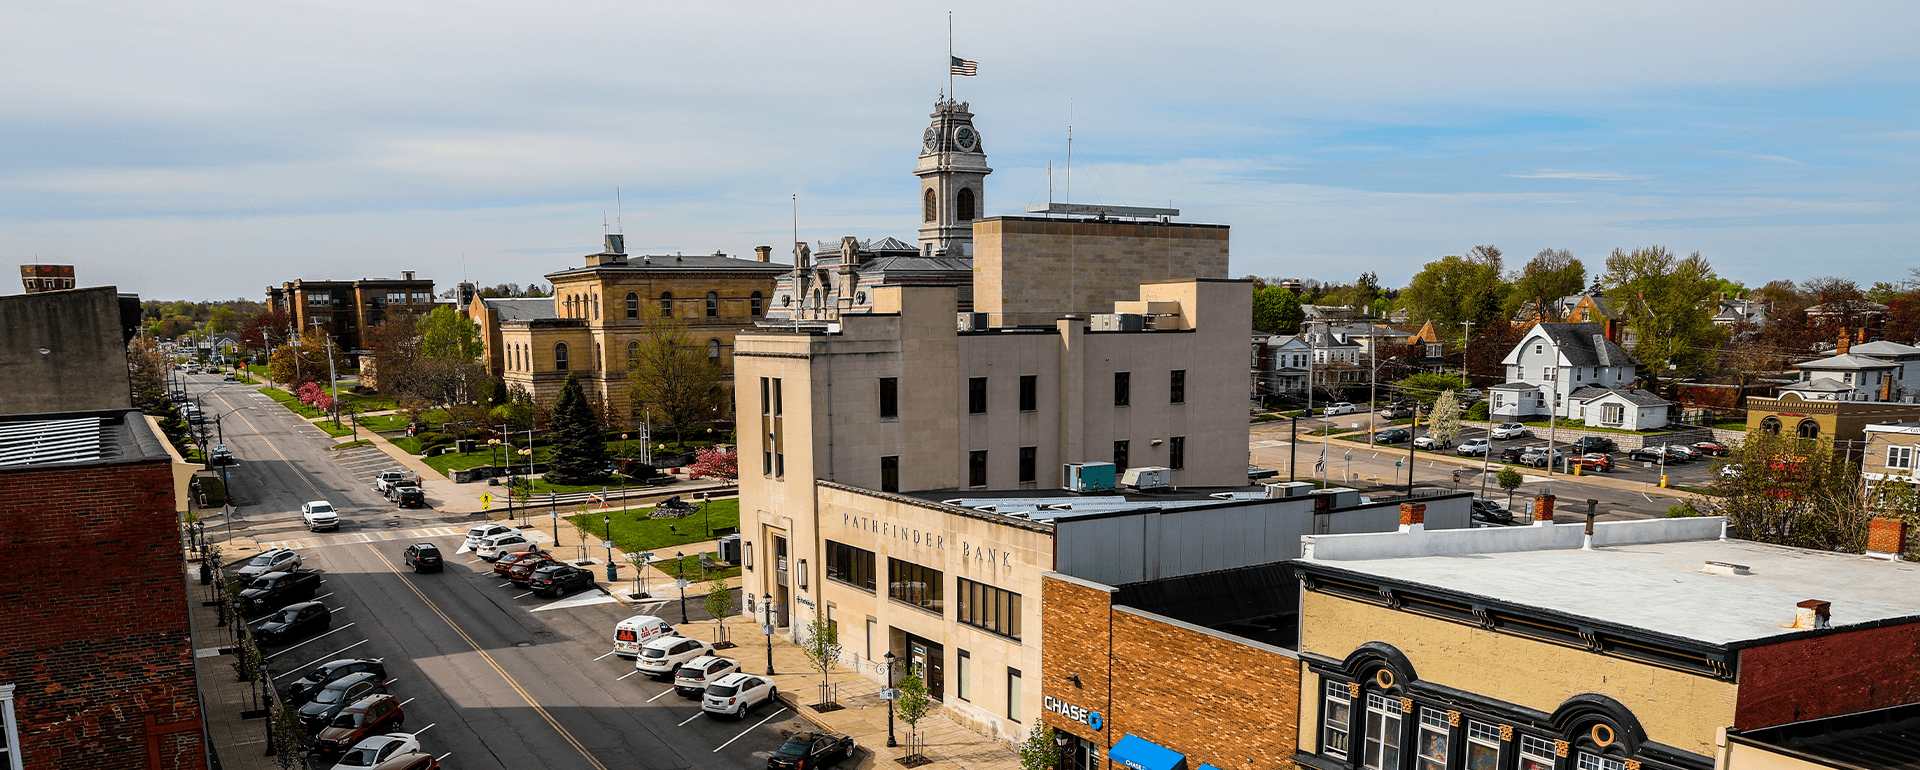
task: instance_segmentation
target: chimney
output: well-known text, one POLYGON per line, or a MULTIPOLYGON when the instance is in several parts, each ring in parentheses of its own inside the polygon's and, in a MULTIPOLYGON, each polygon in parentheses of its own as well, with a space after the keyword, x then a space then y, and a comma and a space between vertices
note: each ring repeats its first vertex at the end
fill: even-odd
POLYGON ((1839 331, 1839 335, 1837 345, 1837 355, 1847 355, 1851 346, 1851 337, 1844 326, 1839 331))
POLYGON ((1891 389, 1894 378, 1883 373, 1882 388, 1881 386, 1880 400, 1884 402, 1891 401, 1892 394, 1891 389))
POLYGON ((1830 628, 1830 602, 1819 600, 1807 600, 1796 603, 1797 613, 1793 628, 1800 629, 1825 629, 1830 628))
POLYGON ((1424 518, 1427 505, 1416 503, 1401 503, 1400 508, 1400 531, 1405 532, 1411 531, 1417 528, 1424 530, 1424 518))
POLYGON ((1856 328, 1856 344, 1863 344, 1866 342, 1865 337, 1865 327, 1856 328))
POLYGON ((1897 560, 1903 552, 1907 533, 1907 523, 1901 519, 1889 518, 1873 518, 1869 524, 1869 534, 1866 552, 1869 557, 1891 560, 1897 560))
POLYGON ((1541 495, 1534 498, 1533 516, 1535 524, 1552 524, 1554 508, 1556 497, 1552 495, 1541 495))
POLYGON ((409 270, 402 270, 403 280, 408 281, 414 280, 415 271, 409 270))
POLYGON ((1613 319, 1609 318, 1604 320, 1603 325, 1603 334, 1606 339, 1610 341, 1617 341, 1616 336, 1617 330, 1616 326, 1618 322, 1613 319))
POLYGON ((604 252, 611 254, 624 254, 624 234, 620 233, 606 233, 604 237, 605 241, 604 252))
POLYGON ((762 262, 770 262, 771 246, 764 245, 760 246, 756 246, 754 250, 756 255, 757 261, 762 262))

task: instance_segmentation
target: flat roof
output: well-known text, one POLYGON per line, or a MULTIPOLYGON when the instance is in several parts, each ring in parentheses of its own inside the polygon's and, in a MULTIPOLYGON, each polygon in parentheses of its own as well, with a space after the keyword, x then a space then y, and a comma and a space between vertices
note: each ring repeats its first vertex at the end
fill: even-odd
POLYGON ((99 411, 28 414, 0 416, 0 469, 11 470, 137 462, 172 458, 138 410, 103 410, 99 411))
POLYGON ((1534 608, 1717 646, 1741 646, 1809 632, 1792 627, 1798 602, 1813 599, 1831 602, 1831 623, 1834 630, 1920 621, 1920 565, 1736 540, 1691 540, 1598 547, 1590 551, 1566 548, 1501 552, 1458 552, 1441 555, 1343 560, 1301 560, 1302 568, 1356 573, 1516 606, 1534 608), (1704 571, 1708 561, 1746 565, 1752 574, 1720 575, 1704 571))

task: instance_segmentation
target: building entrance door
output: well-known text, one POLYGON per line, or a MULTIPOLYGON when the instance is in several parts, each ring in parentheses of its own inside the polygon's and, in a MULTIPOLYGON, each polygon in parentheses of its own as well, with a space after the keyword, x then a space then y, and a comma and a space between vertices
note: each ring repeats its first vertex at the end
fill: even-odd
POLYGON ((930 697, 936 701, 944 701, 944 653, 942 645, 911 634, 907 634, 908 659, 912 666, 912 670, 920 674, 927 687, 930 697))

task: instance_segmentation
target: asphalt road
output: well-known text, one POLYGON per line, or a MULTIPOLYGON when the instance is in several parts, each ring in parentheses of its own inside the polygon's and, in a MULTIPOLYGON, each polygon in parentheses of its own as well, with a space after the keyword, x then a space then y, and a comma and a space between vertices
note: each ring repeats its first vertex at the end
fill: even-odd
MULTIPOLYGON (((272 652, 269 667, 282 684, 337 656, 385 658, 393 693, 404 702, 407 732, 419 732, 422 745, 451 768, 660 768, 764 767, 767 753, 792 731, 807 729, 803 720, 777 702, 761 706, 740 721, 704 715, 695 701, 672 693, 671 686, 634 673, 632 662, 610 655, 613 624, 635 612, 614 603, 579 603, 602 595, 587 591, 559 601, 529 596, 493 577, 490 564, 456 553, 459 535, 322 545, 302 550, 308 566, 325 574, 321 600, 334 610, 331 632, 272 652), (400 562, 404 544, 422 539, 437 543, 449 557, 444 573, 415 575, 400 562)), ((343 533, 467 526, 466 517, 442 517, 432 511, 398 512, 368 486, 376 467, 347 468, 330 453, 333 440, 253 391, 201 376, 187 378, 209 418, 224 413, 223 439, 239 460, 231 482, 240 501, 232 535, 271 540, 307 536, 298 516, 301 501, 329 499, 345 513, 343 533)), ((737 651, 748 672, 759 671, 751 645, 737 651)), ((208 519, 209 532, 224 539, 226 522, 217 514, 208 519)), ((672 619, 679 614, 670 604, 656 612, 672 619)))

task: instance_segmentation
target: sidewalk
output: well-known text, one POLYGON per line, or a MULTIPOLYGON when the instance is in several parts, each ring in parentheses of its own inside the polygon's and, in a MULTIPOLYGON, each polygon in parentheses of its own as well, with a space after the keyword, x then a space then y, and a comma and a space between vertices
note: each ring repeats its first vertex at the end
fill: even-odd
MULTIPOLYGON (((260 695, 254 683, 238 681, 232 665, 236 658, 234 654, 224 651, 236 641, 230 627, 220 627, 217 609, 202 604, 213 599, 215 586, 199 584, 196 573, 197 564, 188 560, 184 577, 187 586, 197 682, 203 707, 206 736, 223 770, 279 770, 272 757, 266 755, 267 741, 265 716, 243 717, 259 707, 260 695)), ((288 660, 302 655, 303 648, 269 662, 279 672, 291 670, 290 666, 306 660, 288 660)), ((223 553, 223 560, 231 557, 223 553)))

